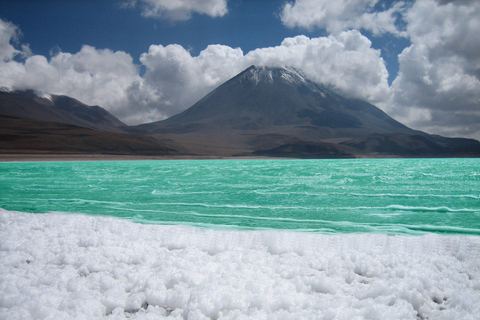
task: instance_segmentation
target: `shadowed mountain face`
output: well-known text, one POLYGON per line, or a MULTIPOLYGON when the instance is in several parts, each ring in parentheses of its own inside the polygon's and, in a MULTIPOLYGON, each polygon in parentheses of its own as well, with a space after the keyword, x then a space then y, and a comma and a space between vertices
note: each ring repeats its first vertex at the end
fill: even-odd
POLYGON ((411 130, 391 118, 379 109, 365 102, 347 99, 333 92, 326 87, 314 83, 304 78, 298 70, 291 68, 273 68, 252 66, 217 88, 186 111, 180 114, 163 121, 139 126, 140 129, 150 133, 167 134, 186 134, 194 132, 209 132, 219 134, 225 131, 250 132, 281 134, 287 129, 290 134, 301 139, 325 139, 374 133, 407 132, 411 130))
POLYGON ((326 87, 309 81, 298 70, 291 68, 276 68, 251 66, 210 93, 187 110, 166 120, 138 126, 132 130, 139 132, 167 137, 197 154, 278 156, 285 157, 317 158, 325 157, 330 158, 365 156, 433 156, 480 155, 480 143, 474 140, 462 139, 462 148, 458 148, 457 140, 431 136, 422 132, 413 130, 396 121, 375 106, 363 101, 342 97, 326 87))
POLYGON ((34 90, 25 90, 27 91, 0 92, 0 115, 19 118, 68 124, 91 129, 103 131, 120 132, 124 131, 127 126, 111 114, 104 109, 98 106, 88 106, 68 96, 50 95, 39 96, 34 90))
POLYGON ((66 124, 28 119, 14 118, 0 115, 0 154, 18 153, 37 154, 99 154, 122 155, 178 155, 179 153, 174 146, 167 142, 157 138, 143 135, 113 132, 99 131, 66 124))
POLYGON ((42 97, 32 90, 27 91, 0 92, 0 153, 82 154, 148 155, 178 155, 176 147, 161 139, 142 135, 123 133, 127 126, 100 106, 88 106, 72 98, 66 96, 46 95, 42 97))

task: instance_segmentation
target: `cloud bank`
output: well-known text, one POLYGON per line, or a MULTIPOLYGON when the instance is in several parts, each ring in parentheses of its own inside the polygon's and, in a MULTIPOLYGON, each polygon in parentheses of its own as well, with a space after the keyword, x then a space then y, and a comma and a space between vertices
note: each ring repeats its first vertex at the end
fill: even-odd
POLYGON ((404 49, 399 56, 400 70, 398 76, 392 84, 394 111, 399 118, 425 130, 446 135, 460 135, 480 138, 480 36, 480 3, 476 1, 446 1, 438 2, 431 0, 418 1, 406 13, 407 29, 412 45, 404 49))
POLYGON ((388 73, 378 50, 371 49, 371 42, 357 31, 347 31, 337 37, 331 36, 311 39, 303 36, 285 39, 279 46, 257 49, 244 55, 241 49, 220 45, 210 45, 194 58, 186 49, 179 45, 152 45, 147 53, 142 54, 140 60, 147 69, 142 84, 145 89, 155 92, 155 96, 160 98, 156 101, 149 101, 154 104, 147 108, 154 108, 159 102, 163 105, 162 110, 164 116, 171 116, 192 105, 213 89, 251 65, 272 66, 292 66, 304 70, 307 76, 315 81, 327 84, 349 96, 376 101, 382 101, 389 97, 388 73))
POLYGON ((265 66, 293 66, 306 71, 306 75, 313 80, 329 85, 346 95, 377 102, 383 101, 389 97, 390 93, 387 80, 388 74, 379 51, 372 48, 370 40, 357 31, 347 31, 335 36, 312 38, 301 36, 286 39, 277 47, 259 48, 246 54, 240 49, 222 45, 210 45, 197 56, 192 56, 188 50, 177 44, 167 45, 151 45, 148 51, 141 55, 140 61, 147 71, 140 77, 139 66, 135 65, 131 56, 125 52, 100 49, 85 45, 78 53, 73 54, 61 52, 49 59, 43 56, 33 55, 22 61, 14 61, 13 56, 22 54, 19 50, 14 49, 11 43, 13 34, 10 29, 9 33, 2 36, 5 45, 12 46, 4 56, 1 68, 4 72, 0 76, 0 81, 3 86, 18 89, 30 88, 51 93, 69 95, 85 103, 99 105, 105 108, 129 124, 135 124, 164 119, 188 108, 214 88, 253 64, 265 66))
MULTIPOLYGON (((0 86, 19 89, 30 88, 51 93, 68 95, 88 104, 102 106, 128 124, 137 124, 164 119, 188 108, 210 91, 252 64, 268 66, 291 66, 301 69, 312 80, 326 84, 345 95, 366 100, 378 106, 397 119, 414 128, 448 136, 462 136, 480 138, 480 21, 480 3, 476 1, 451 1, 419 0, 407 5, 402 1, 383 7, 381 2, 375 0, 349 1, 298 1, 284 5, 281 18, 285 24, 301 28, 323 27, 333 33, 325 37, 311 38, 301 35, 285 39, 277 46, 258 49, 245 53, 241 49, 222 45, 210 45, 196 56, 192 56, 189 50, 177 44, 166 45, 155 44, 142 54, 136 64, 128 53, 96 48, 86 45, 77 53, 59 52, 50 58, 32 54, 27 46, 19 41, 20 29, 13 24, 0 20, 0 86), (388 85, 388 72, 380 51, 373 48, 370 40, 357 29, 364 29, 378 35, 385 33, 408 37, 411 43, 399 56, 399 74, 392 84, 388 85), (398 14, 405 26, 398 28, 398 14), (322 18, 315 17, 324 11, 322 18), (299 22, 305 16, 304 25, 299 22), (367 16, 371 25, 366 24, 367 16)), ((159 9, 163 1, 158 1, 159 9)))

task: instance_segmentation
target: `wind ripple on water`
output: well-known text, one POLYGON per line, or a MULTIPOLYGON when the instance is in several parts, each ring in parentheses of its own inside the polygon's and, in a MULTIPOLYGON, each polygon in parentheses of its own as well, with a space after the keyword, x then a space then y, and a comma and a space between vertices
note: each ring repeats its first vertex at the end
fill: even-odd
POLYGON ((117 216, 144 223, 183 224, 224 228, 228 226, 243 229, 289 229, 322 232, 358 232, 419 233, 424 232, 477 234, 480 229, 480 195, 478 189, 480 182, 480 159, 388 159, 384 160, 305 160, 179 161, 19 163, 0 163, 0 208, 30 212, 46 212, 55 211, 117 216))

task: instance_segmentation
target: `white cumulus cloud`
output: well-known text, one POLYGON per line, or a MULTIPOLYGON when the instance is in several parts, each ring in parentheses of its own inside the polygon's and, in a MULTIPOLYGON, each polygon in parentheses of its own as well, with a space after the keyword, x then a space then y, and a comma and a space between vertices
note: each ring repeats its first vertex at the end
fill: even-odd
POLYGON ((18 42, 19 35, 20 31, 14 24, 1 20, 0 21, 0 56, 3 61, 9 61, 13 59, 16 55, 22 53, 18 49, 17 50, 11 42, 18 42))
POLYGON ((372 48, 370 40, 357 31, 353 30, 340 33, 337 37, 332 35, 327 37, 309 38, 305 36, 297 36, 293 38, 286 38, 280 46, 268 48, 257 49, 248 53, 246 57, 250 64, 254 64, 274 66, 291 66, 301 69, 311 80, 331 86, 342 94, 350 97, 364 99, 374 103, 384 101, 389 98, 388 73, 384 62, 380 55, 380 51, 372 48))
POLYGON ((400 35, 404 34, 396 25, 397 14, 402 12, 406 4, 402 1, 395 2, 391 7, 380 10, 375 7, 379 0, 297 0, 293 3, 288 3, 284 5, 281 15, 282 22, 289 27, 299 27, 308 29, 312 29, 316 27, 324 29, 331 33, 337 34, 345 30, 352 29, 364 29, 370 31, 374 34, 379 34, 390 33, 400 35))
POLYGON ((131 88, 130 97, 143 97, 136 105, 142 105, 144 109, 157 110, 156 115, 164 118, 175 114, 188 108, 216 87, 251 65, 272 66, 292 66, 303 70, 307 77, 314 81, 326 84, 350 97, 365 99, 374 103, 388 100, 390 92, 387 80, 388 74, 379 51, 371 48, 371 42, 357 31, 348 31, 336 36, 313 38, 302 36, 285 39, 279 46, 256 49, 244 55, 241 49, 220 45, 210 45, 197 56, 193 57, 188 50, 177 44, 165 46, 153 45, 141 56, 140 60, 147 70, 142 82, 131 88), (145 97, 157 97, 151 99, 145 97))
POLYGON ((393 102, 396 106, 395 112, 402 120, 407 121, 412 125, 435 133, 447 135, 461 135, 480 138, 480 7, 480 3, 475 1, 450 1, 418 0, 406 14, 407 28, 412 44, 399 55, 400 72, 392 85, 394 96, 393 102))
POLYGON ((243 53, 241 49, 220 45, 210 45, 197 56, 193 57, 188 50, 177 44, 167 45, 151 45, 148 51, 140 56, 140 60, 147 70, 141 82, 136 84, 130 88, 129 93, 130 102, 139 105, 146 110, 156 110, 148 117, 137 121, 146 121, 159 120, 173 115, 188 108, 210 91, 220 84, 241 71, 243 67, 242 63, 243 53), (139 101, 135 101, 136 97, 141 97, 139 101))
MULTIPOLYGON (((98 49, 86 45, 76 54, 60 52, 49 59, 39 55, 33 55, 21 61, 9 60, 15 49, 6 50, 1 64, 0 85, 18 89, 34 89, 48 93, 69 95, 89 105, 100 105, 130 125, 159 120, 176 114, 188 108, 216 87, 251 65, 274 66, 292 66, 303 70, 307 77, 314 81, 324 83, 350 97, 365 99, 374 103, 388 100, 390 94, 387 80, 388 74, 379 51, 371 48, 371 42, 358 31, 347 31, 335 36, 312 38, 301 36, 285 39, 279 46, 256 49, 246 54, 240 49, 222 45, 210 45, 196 56, 180 45, 151 45, 148 51, 141 55, 140 60, 146 71, 142 77, 139 73, 140 66, 134 64, 131 55, 120 51, 114 52, 108 49, 98 49)), ((2 44, 5 48, 11 41, 14 33, 10 32, 10 36, 5 37, 2 44)))
POLYGON ((191 18, 192 13, 196 13, 208 15, 212 17, 220 17, 225 15, 228 11, 226 0, 135 0, 125 3, 129 6, 134 6, 138 3, 142 9, 142 15, 146 17, 159 18, 164 18, 175 21, 183 21, 191 18))

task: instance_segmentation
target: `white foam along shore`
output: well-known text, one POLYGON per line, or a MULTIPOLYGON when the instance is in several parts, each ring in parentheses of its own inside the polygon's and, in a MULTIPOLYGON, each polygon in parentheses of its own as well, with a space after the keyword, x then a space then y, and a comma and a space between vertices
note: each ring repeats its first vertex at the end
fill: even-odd
POLYGON ((0 210, 0 319, 314 319, 475 319, 480 313, 480 236, 392 236, 377 234, 328 235, 273 231, 217 231, 180 226, 142 225, 119 219, 66 214, 31 214, 0 210))

